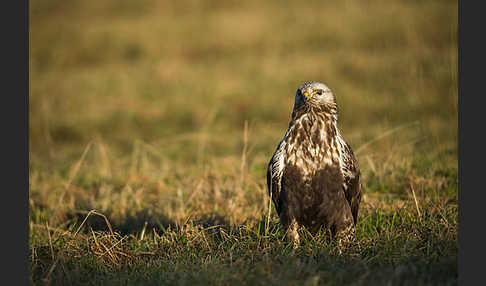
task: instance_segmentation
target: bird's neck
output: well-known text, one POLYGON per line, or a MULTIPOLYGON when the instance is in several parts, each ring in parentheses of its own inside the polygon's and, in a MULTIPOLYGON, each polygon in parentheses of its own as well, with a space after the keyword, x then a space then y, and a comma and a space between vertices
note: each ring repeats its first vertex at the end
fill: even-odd
POLYGON ((292 120, 297 120, 302 117, 305 116, 315 117, 319 117, 325 120, 325 121, 332 122, 337 125, 338 116, 337 105, 335 104, 321 105, 303 104, 295 107, 292 113, 292 120))
POLYGON ((294 109, 291 120, 290 125, 302 125, 303 130, 307 132, 312 133, 323 129, 327 132, 335 134, 339 134, 337 126, 338 117, 337 110, 336 106, 309 106, 305 105, 294 109))

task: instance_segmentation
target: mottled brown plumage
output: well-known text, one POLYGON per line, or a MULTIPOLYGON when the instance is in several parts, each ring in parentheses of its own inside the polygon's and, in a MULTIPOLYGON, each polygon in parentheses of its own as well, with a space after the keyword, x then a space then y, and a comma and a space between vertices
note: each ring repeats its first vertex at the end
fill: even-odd
POLYGON ((339 237, 350 238, 354 237, 360 201, 362 194, 360 171, 355 157, 351 148, 341 136, 337 124, 337 105, 334 95, 326 85, 318 82, 306 82, 297 89, 292 116, 288 129, 269 163, 267 173, 267 181, 269 192, 281 221, 295 243, 299 242, 298 228, 304 225, 313 235, 321 229, 331 234, 333 238, 339 237))

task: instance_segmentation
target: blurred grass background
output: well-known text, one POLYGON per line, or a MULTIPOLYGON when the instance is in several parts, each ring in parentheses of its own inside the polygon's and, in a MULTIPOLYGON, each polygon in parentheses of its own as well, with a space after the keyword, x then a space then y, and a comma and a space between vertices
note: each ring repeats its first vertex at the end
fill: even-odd
POLYGON ((205 217, 236 224, 259 218, 268 212, 265 175, 267 164, 288 125, 296 89, 303 81, 314 80, 326 83, 335 93, 339 108, 339 125, 344 137, 354 149, 362 170, 366 191, 362 211, 363 217, 378 209, 388 211, 408 205, 415 209, 410 193, 412 187, 423 204, 433 198, 443 204, 457 205, 457 1, 271 1, 222 1, 88 0, 82 1, 36 0, 30 2, 30 95, 29 100, 30 212, 31 246, 41 242, 35 227, 48 221, 50 226, 63 227, 79 220, 92 208, 107 215, 115 228, 126 233, 139 232, 147 221, 154 227, 169 221, 180 224, 205 217))
MULTIPOLYGON (((69 181, 82 193, 96 201, 96 192, 104 183, 119 189, 132 181, 142 186, 152 183, 156 185, 155 195, 172 197, 174 190, 191 193, 186 185, 216 173, 222 181, 229 177, 237 185, 242 172, 249 172, 253 192, 255 187, 264 190, 266 165, 287 127, 297 86, 308 79, 327 83, 335 93, 340 109, 340 124, 343 134, 356 151, 368 187, 380 188, 387 181, 402 187, 393 177, 399 173, 432 181, 436 172, 457 173, 457 9, 455 1, 345 1, 329 4, 318 1, 304 3, 245 1, 186 1, 181 3, 168 1, 82 1, 70 2, 49 0, 31 2, 31 92, 29 101, 31 200, 51 207, 50 198, 75 195, 75 191, 64 188, 69 181), (241 168, 245 120, 249 125, 245 166, 241 168), (90 142, 96 143, 92 150, 85 150, 90 142), (88 153, 79 161, 84 150, 88 153)), ((70 204, 59 205, 76 209, 82 201, 73 196, 70 204)), ((149 196, 140 193, 140 200, 150 202, 149 196)))

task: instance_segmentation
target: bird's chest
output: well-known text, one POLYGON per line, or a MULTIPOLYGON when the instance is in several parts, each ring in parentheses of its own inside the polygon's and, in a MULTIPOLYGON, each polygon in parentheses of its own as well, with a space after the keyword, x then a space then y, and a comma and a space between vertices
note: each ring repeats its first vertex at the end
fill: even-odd
POLYGON ((329 166, 335 166, 340 167, 340 151, 338 147, 337 141, 330 132, 326 132, 326 128, 321 124, 316 123, 309 120, 303 120, 298 122, 287 138, 285 146, 286 160, 285 164, 289 166, 294 166, 301 174, 304 181, 310 184, 319 172, 329 166))

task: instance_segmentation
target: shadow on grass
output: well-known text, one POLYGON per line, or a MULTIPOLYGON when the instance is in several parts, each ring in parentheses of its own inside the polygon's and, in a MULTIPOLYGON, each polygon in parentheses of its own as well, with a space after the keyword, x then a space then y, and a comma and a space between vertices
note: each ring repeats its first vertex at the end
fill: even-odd
MULTIPOLYGON (((72 212, 68 214, 71 220, 75 222, 77 228, 83 223, 82 231, 109 231, 107 219, 113 231, 121 235, 131 235, 139 233, 145 228, 148 234, 153 229, 159 234, 168 229, 177 230, 187 226, 206 230, 207 248, 201 237, 184 231, 176 231, 168 235, 170 242, 162 242, 132 240, 122 249, 130 258, 119 256, 120 260, 110 264, 108 255, 100 255, 90 248, 98 245, 94 242, 86 245, 80 243, 78 247, 67 249, 66 254, 60 261, 62 267, 53 267, 52 250, 49 246, 36 248, 36 260, 31 265, 31 281, 57 281, 64 284, 80 283, 106 285, 134 284, 139 285, 157 285, 162 281, 171 284, 223 285, 228 284, 263 285, 273 284, 290 285, 304 284, 361 285, 444 285, 454 285, 457 281, 457 254, 440 252, 438 257, 433 257, 420 251, 407 250, 398 244, 382 243, 381 238, 387 235, 375 232, 378 237, 363 245, 361 250, 352 249, 353 254, 333 255, 332 245, 311 240, 296 250, 289 250, 286 244, 281 242, 283 233, 278 219, 267 221, 264 217, 237 225, 232 224, 223 216, 213 213, 208 213, 192 219, 182 226, 162 215, 155 215, 144 209, 117 219, 110 219, 110 212, 105 212, 101 215, 88 215, 89 212, 72 212), (402 256, 390 257, 401 252, 402 256), (71 257, 83 257, 79 261, 71 257), (148 244, 152 243, 148 249, 143 249, 148 244), (382 250, 388 247, 389 251, 382 250)), ((368 224, 386 225, 386 217, 370 216, 368 224)), ((408 242, 409 247, 423 247, 420 237, 408 242)), ((437 243, 428 245, 434 249, 452 246, 439 244, 438 238, 437 243)), ((112 240, 108 237, 98 236, 97 240, 108 239, 106 245, 122 240, 112 240)), ((123 247, 115 243, 113 247, 123 247)))
MULTIPOLYGON (((112 218, 109 212, 99 212, 95 211, 91 213, 88 211, 71 211, 66 214, 67 220, 72 221, 72 225, 76 225, 76 228, 82 225, 82 231, 85 232, 91 229, 94 231, 109 231, 111 226, 112 230, 123 236, 142 232, 143 230, 150 231, 153 229, 158 232, 164 231, 167 229, 177 229, 183 226, 176 221, 171 219, 164 215, 152 213, 147 209, 124 215, 122 218, 112 218)), ((205 229, 209 229, 222 230, 228 233, 237 226, 232 226, 228 220, 223 216, 213 213, 208 213, 190 220, 186 223, 195 226, 199 226, 205 229)))
POLYGON ((144 230, 161 229, 172 228, 177 226, 177 223, 165 216, 152 214, 147 210, 142 210, 126 215, 122 218, 112 218, 109 212, 91 212, 85 211, 81 212, 77 211, 68 212, 66 215, 67 219, 69 220, 78 227, 82 225, 82 231, 86 232, 86 231, 91 229, 94 231, 109 231, 111 229, 121 235, 126 235, 138 233, 144 230))
MULTIPOLYGON (((160 285, 161 281, 166 285, 226 285, 230 284, 243 285, 392 285, 457 285, 457 257, 445 257, 435 262, 426 261, 415 257, 404 259, 395 264, 380 263, 375 261, 340 259, 326 255, 297 256, 293 254, 276 254, 269 257, 263 253, 256 252, 251 255, 243 256, 232 264, 226 262, 226 257, 217 258, 207 263, 201 258, 197 262, 181 257, 177 257, 169 259, 160 258, 152 260, 150 264, 140 262, 136 265, 123 267, 119 269, 109 269, 99 266, 94 263, 86 263, 82 268, 73 261, 67 261, 62 268, 58 266, 49 278, 53 281, 67 285, 72 285, 75 280, 77 284, 119 285, 160 285)), ((34 276, 30 279, 41 281, 34 276)), ((39 273, 37 277, 45 277, 39 273)))

